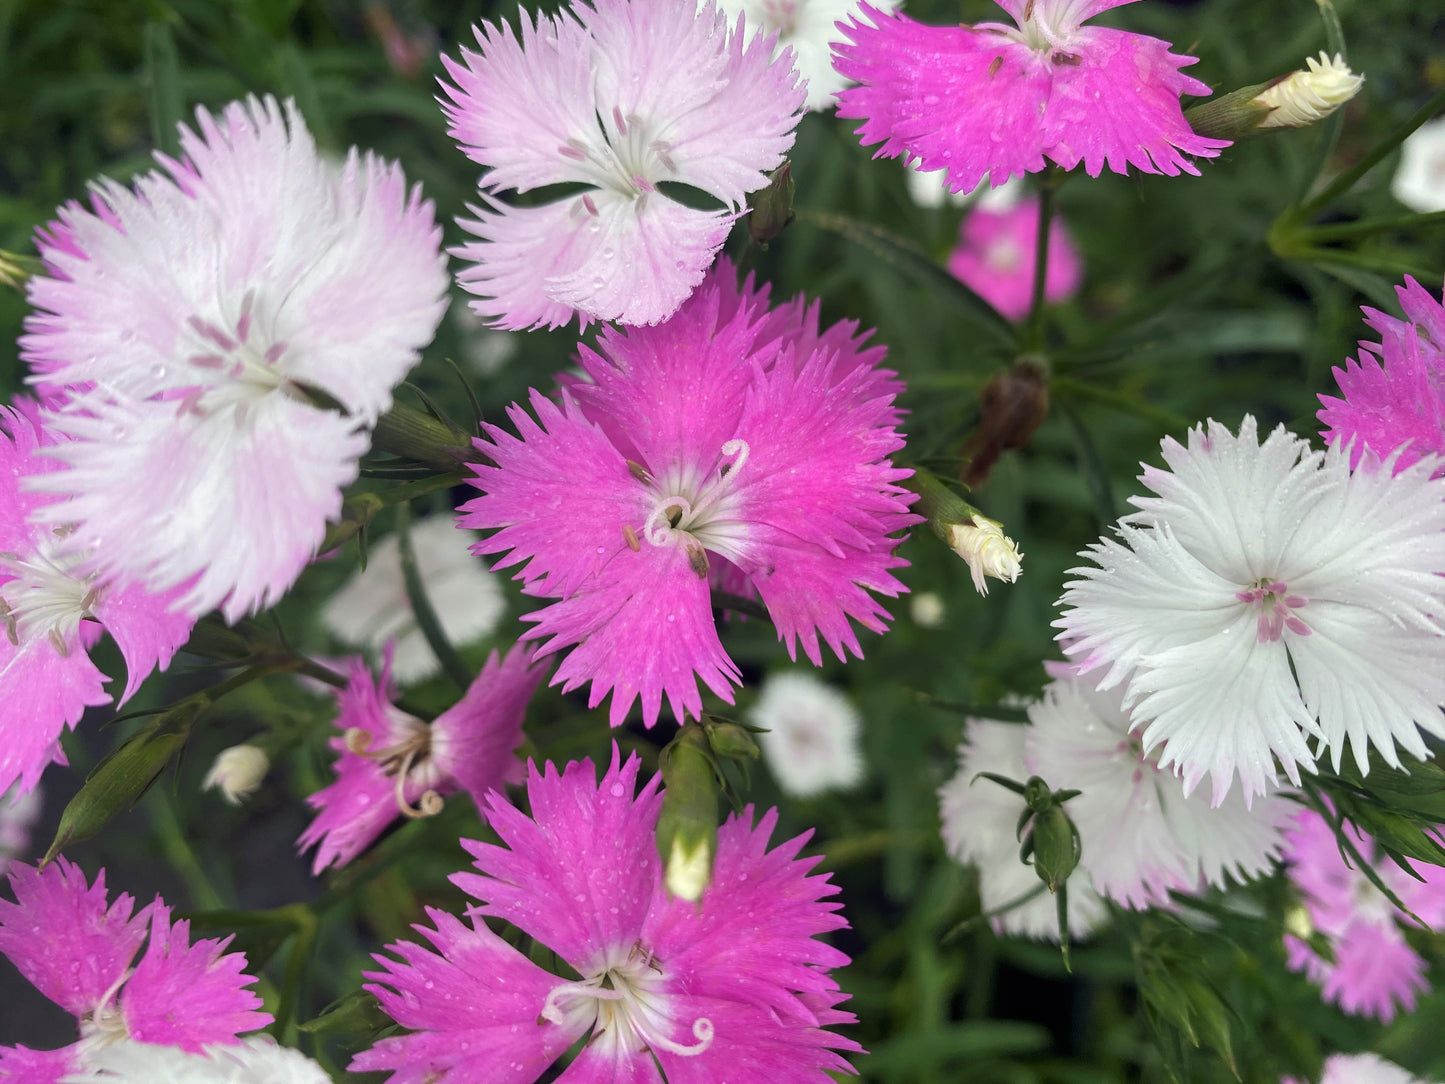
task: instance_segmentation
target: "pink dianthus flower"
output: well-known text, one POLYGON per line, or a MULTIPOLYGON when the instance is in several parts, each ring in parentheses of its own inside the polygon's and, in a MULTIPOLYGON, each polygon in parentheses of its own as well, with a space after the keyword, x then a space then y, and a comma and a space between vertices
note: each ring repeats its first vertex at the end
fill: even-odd
MULTIPOLYGON (((1362 872, 1345 861, 1331 826, 1316 811, 1302 810, 1286 837, 1285 857, 1289 876, 1301 894, 1312 928, 1329 939, 1334 958, 1332 963, 1318 956, 1305 941, 1287 934, 1285 938, 1288 964, 1322 987, 1323 996, 1346 1012, 1391 1021, 1398 1007, 1411 1012, 1420 993, 1428 989, 1425 960, 1407 943, 1400 924, 1410 922, 1362 872)), ((1372 839, 1348 824, 1357 849, 1401 901, 1433 929, 1445 921, 1445 869, 1425 863, 1414 864, 1421 879, 1414 878, 1379 853, 1372 839)))
POLYGON ((413 1034, 382 1040, 352 1060, 351 1071, 389 1071, 392 1084, 485 1080, 497 1084, 530 1084, 583 1036, 592 1033, 563 1077, 584 1084, 692 1084, 726 1080, 730 1084, 829 1084, 830 1073, 853 1071, 836 1050, 857 1051, 857 1043, 824 1029, 855 1018, 835 1007, 845 998, 827 972, 849 959, 818 936, 846 926, 826 875, 808 875, 817 860, 797 858, 807 834, 768 850, 777 815, 771 810, 754 825, 750 808, 720 828, 713 880, 697 905, 666 894, 654 837, 662 799, 657 775, 636 794, 637 756, 620 765, 617 750, 599 785, 591 761, 529 771, 530 818, 493 794, 488 817, 503 845, 463 841, 480 873, 458 873, 453 883, 482 902, 466 921, 430 908, 431 926, 416 926, 435 951, 409 941, 389 946, 399 959, 376 957, 385 970, 367 975, 385 1011, 413 1034), (503 919, 548 948, 580 977, 567 978, 542 969, 492 931, 477 915, 503 919))
POLYGON ((119 701, 126 702, 155 668, 164 668, 189 635, 193 620, 169 609, 181 591, 154 594, 137 585, 102 575, 87 567, 85 552, 70 548, 69 504, 33 490, 32 484, 59 472, 59 462, 47 455, 65 442, 41 426, 35 402, 20 398, 11 408, 0 406, 0 795, 17 783, 21 794, 34 788, 50 762, 66 763, 58 739, 66 727, 75 727, 88 707, 111 703, 112 697, 102 687, 110 680, 88 657, 103 631, 110 632, 126 664, 126 682, 119 701), (42 514, 53 517, 54 527, 31 522, 42 514))
POLYGON ((1407 468, 1425 454, 1445 455, 1445 307, 1415 280, 1409 276, 1396 291, 1407 318, 1403 321, 1373 308, 1364 308, 1366 321, 1380 336, 1381 342, 1361 342, 1359 360, 1347 359, 1345 366, 1332 369, 1343 398, 1319 395, 1323 409, 1316 415, 1325 425, 1326 442, 1350 444, 1352 465, 1357 465, 1368 447, 1382 459, 1405 444, 1394 464, 1396 471, 1407 468))
POLYGON ((414 818, 436 814, 444 796, 465 789, 481 808, 486 795, 506 782, 517 764, 514 753, 523 740, 522 724, 528 701, 548 668, 532 665, 530 652, 518 644, 502 658, 493 650, 483 669, 459 702, 428 724, 391 704, 391 655, 388 651, 379 680, 360 659, 351 660, 349 685, 339 692, 337 725, 344 733, 331 744, 341 754, 335 765, 336 781, 306 799, 319 813, 297 842, 303 850, 319 842, 312 873, 351 862, 400 815, 414 818))
POLYGON ((952 191, 970 191, 988 174, 996 187, 1012 176, 1044 170, 1046 157, 1067 171, 1082 163, 1089 176, 1098 176, 1105 166, 1122 175, 1131 165, 1145 173, 1198 173, 1188 156, 1214 157, 1229 142, 1196 135, 1183 117, 1180 94, 1207 95, 1210 88, 1179 70, 1198 59, 1171 53, 1169 43, 1146 35, 1083 24, 1095 15, 1134 0, 998 0, 1015 22, 934 27, 865 5, 868 20, 839 25, 848 42, 834 44, 836 70, 860 84, 840 92, 839 117, 864 120, 858 131, 865 145, 883 142, 875 156, 909 155, 926 171, 948 169, 947 182, 952 191))
POLYGON ((455 86, 443 82, 450 133, 472 160, 486 167, 476 219, 460 223, 479 239, 454 251, 471 264, 457 278, 477 298, 471 307, 499 327, 513 329, 566 324, 575 311, 582 327, 593 319, 652 325, 670 316, 704 277, 750 192, 763 187, 791 145, 806 93, 793 68, 791 50, 773 60, 773 37, 752 36, 709 1, 701 8, 675 0, 596 0, 592 5, 577 3, 556 16, 519 16, 520 41, 508 24, 476 27, 480 54, 463 49, 461 63, 442 57, 455 86), (585 191, 531 208, 501 202, 496 195, 562 184, 587 186, 585 191), (667 182, 691 186, 727 205, 710 211, 686 206, 657 188, 667 182))
MULTIPOLYGON (((961 222, 958 243, 950 255, 947 266, 951 273, 1010 320, 1020 320, 1029 313, 1036 264, 1039 211, 1039 197, 1032 197, 1011 208, 999 211, 978 207, 967 213, 961 222)), ((1082 280, 1082 264, 1062 218, 1056 215, 1050 226, 1048 263, 1045 278, 1045 301, 1062 302, 1076 292, 1082 280)))
POLYGON ((597 349, 579 348, 584 377, 562 389, 560 406, 534 390, 530 399, 537 421, 515 403, 508 411, 519 437, 491 425, 476 445, 495 465, 474 465, 479 496, 461 507, 461 526, 496 531, 473 548, 480 554, 505 554, 493 568, 519 565, 527 593, 556 601, 525 618, 538 624, 524 638, 548 637, 538 655, 573 648, 551 680, 568 691, 590 681, 593 708, 612 690, 611 723, 619 726, 639 695, 646 726, 656 722, 664 695, 679 722, 702 711, 696 678, 729 703, 740 674, 720 642, 710 602, 712 583, 757 592, 794 658, 798 641, 813 664, 821 664, 820 636, 840 658, 862 652, 849 618, 878 633, 889 615, 868 591, 894 596, 905 589, 889 571, 906 563, 894 555, 894 532, 918 520, 906 511, 914 497, 896 484, 910 474, 886 458, 903 446, 894 399, 902 385, 848 323, 818 333, 817 310, 797 303, 770 313, 765 290, 734 286, 726 264, 668 322, 654 328, 604 329, 597 349))
POLYGON ((197 617, 219 606, 230 622, 278 600, 313 556, 369 443, 367 429, 390 407, 392 389, 416 361, 444 312, 447 276, 431 205, 407 185, 398 166, 353 150, 342 165, 322 159, 296 107, 267 98, 229 104, 219 117, 197 110, 198 134, 181 126, 182 159, 137 179, 133 191, 104 178, 94 184, 93 212, 69 203, 37 238, 48 271, 27 284, 34 308, 20 345, 43 391, 66 400, 47 422, 73 439, 51 452, 69 468, 46 475, 43 488, 72 498, 37 513, 46 524, 73 528, 66 544, 105 571, 162 591, 184 585, 177 607, 197 617), (320 407, 313 391, 336 405, 320 407))
POLYGON ((16 902, 0 901, 0 950, 39 991, 78 1019, 80 1040, 56 1052, 0 1047, 0 1079, 14 1078, 29 1084, 51 1084, 70 1072, 86 1070, 90 1053, 125 1039, 199 1052, 209 1045, 234 1043, 239 1035, 270 1025, 271 1015, 258 1011, 262 999, 244 988, 257 980, 244 973, 247 958, 241 953, 223 953, 231 938, 190 942, 187 920, 171 921, 170 910, 159 898, 133 916, 134 899, 124 893, 109 903, 102 870, 91 885, 78 867, 61 857, 42 870, 21 864, 12 865, 9 876, 16 902), (144 954, 136 958, 150 931, 144 954))

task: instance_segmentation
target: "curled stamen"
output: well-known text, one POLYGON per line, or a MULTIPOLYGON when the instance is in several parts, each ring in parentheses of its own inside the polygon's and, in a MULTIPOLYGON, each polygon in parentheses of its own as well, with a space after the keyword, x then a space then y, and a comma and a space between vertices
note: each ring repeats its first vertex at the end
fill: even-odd
POLYGON ((680 1056, 695 1056, 704 1052, 710 1047, 715 1034, 713 1022, 708 1017, 699 1017, 693 1022, 691 1030, 694 1037, 699 1041, 691 1046, 676 1043, 662 1035, 648 1035, 649 1044, 658 1046, 680 1056))
POLYGON ((692 504, 683 497, 673 496, 658 504, 645 522, 643 528, 643 535, 653 546, 661 546, 667 544, 669 531, 686 521, 693 512, 692 504), (674 520, 672 513, 678 514, 674 520), (664 525, 664 518, 668 521, 664 525))
POLYGON ((736 461, 730 464, 724 464, 720 469, 720 477, 732 472, 741 470, 750 455, 750 447, 746 441, 740 438, 734 438, 724 443, 721 449, 722 455, 726 457, 737 457, 736 461))

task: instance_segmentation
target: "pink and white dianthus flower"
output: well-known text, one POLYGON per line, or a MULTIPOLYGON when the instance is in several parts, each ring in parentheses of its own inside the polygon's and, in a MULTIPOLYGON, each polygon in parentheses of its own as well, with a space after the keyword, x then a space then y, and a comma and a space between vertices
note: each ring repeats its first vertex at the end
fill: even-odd
POLYGON ((1372 456, 1351 471, 1349 450, 1339 444, 1321 453, 1280 426, 1260 443, 1254 418, 1246 416, 1237 436, 1214 420, 1190 430, 1187 447, 1168 437, 1161 446, 1168 470, 1145 466, 1141 481, 1157 496, 1129 498, 1140 510, 1120 520, 1117 539, 1103 539, 1081 555, 1095 563, 1070 570, 1081 577, 1065 584, 1059 639, 1082 673, 1103 670, 1099 688, 1124 687, 1123 703, 1147 755, 1159 748, 1159 768, 1178 766, 1187 795, 1206 773, 1213 778, 1212 804, 1222 804, 1237 773, 1247 801, 1277 782, 1274 757, 1297 786, 1301 764, 1312 772, 1315 758, 1304 738, 1315 736, 1337 770, 1347 742, 1362 773, 1368 773, 1371 746, 1392 766, 1399 766, 1397 745, 1419 760, 1431 755, 1419 730, 1445 736, 1445 669, 1439 665, 1445 637, 1445 478, 1431 478, 1437 461, 1425 458, 1401 470, 1372 456))
MULTIPOLYGON (((1287 835, 1285 855, 1289 877, 1300 893, 1311 927, 1329 940, 1334 962, 1319 957, 1307 942, 1289 934, 1285 937, 1288 965, 1305 973, 1322 988, 1323 997, 1348 1013, 1373 1016, 1388 1024, 1399 1008, 1411 1012, 1420 993, 1427 990, 1426 962, 1407 942, 1400 926, 1411 921, 1359 870, 1346 862, 1331 826, 1314 810, 1301 810, 1287 835)), ((1445 921, 1445 868, 1417 862, 1418 880, 1381 855, 1372 839, 1348 823, 1346 827, 1362 856, 1403 903, 1433 929, 1445 921)))
POLYGON ((584 377, 562 388, 560 406, 534 390, 530 399, 536 420, 517 404, 508 409, 518 437, 490 424, 476 446, 494 465, 473 466, 482 495, 461 506, 461 526, 496 531, 474 547, 479 554, 504 554, 493 569, 520 565, 526 593, 555 601, 524 619, 537 623, 524 639, 547 637, 538 655, 572 648, 551 681, 567 691, 591 682, 591 708, 612 692, 610 722, 619 726, 638 697, 646 726, 656 722, 664 695, 679 722, 702 711, 696 678, 728 703, 741 676, 719 640, 711 603, 712 585, 758 593, 793 658, 798 642, 814 665, 821 664, 820 637, 841 658, 862 652, 850 619, 878 633, 889 616, 869 591, 893 597, 905 589, 889 571, 906 563, 894 555, 895 532, 919 520, 907 512, 913 496, 896 484, 910 474, 887 458, 903 446, 894 399, 902 385, 847 322, 818 332, 817 310, 797 302, 770 312, 765 290, 735 286, 724 263, 670 321, 652 328, 604 329, 596 349, 579 348, 584 377))
MULTIPOLYGON (((958 242, 946 263, 951 273, 1011 321, 1020 320, 1029 313, 1037 256, 1039 198, 1031 197, 1006 210, 996 211, 979 207, 968 212, 961 221, 958 242)), ((1065 300, 1077 292, 1083 276, 1082 263, 1061 215, 1054 217, 1050 227, 1048 263, 1045 278, 1045 301, 1054 303, 1065 300)))
POLYGON ((394 165, 354 150, 340 166, 321 157, 296 107, 267 98, 232 103, 217 117, 198 109, 196 132, 180 127, 183 157, 137 179, 133 190, 104 178, 93 185, 92 212, 70 203, 37 239, 48 272, 28 281, 32 306, 20 347, 42 391, 66 400, 46 421, 72 439, 49 452, 68 467, 45 476, 43 488, 71 499, 35 513, 47 525, 69 527, 68 546, 102 571, 161 591, 185 585, 176 607, 197 617, 219 606, 230 622, 278 600, 314 554, 368 445, 368 427, 390 407, 392 389, 416 361, 444 312, 447 276, 432 208, 394 165))
POLYGON ((1406 319, 1402 321, 1374 308, 1364 308, 1366 323, 1380 335, 1381 342, 1361 342, 1359 360, 1347 359, 1344 367, 1332 369, 1343 398, 1319 395, 1323 408, 1317 416, 1325 425, 1326 442, 1352 444, 1352 462, 1357 464, 1368 449, 1383 458, 1399 448, 1395 469, 1407 467, 1423 455, 1445 455, 1445 306, 1408 275, 1404 285, 1396 288, 1406 319))
POLYGON ((1122 175, 1132 166, 1144 173, 1199 173, 1188 156, 1213 157, 1229 142, 1195 135, 1182 113, 1180 94, 1207 95, 1210 88, 1180 71, 1198 58, 1170 53, 1170 44, 1151 36, 1083 24, 1095 15, 1134 0, 998 0, 1016 24, 992 23, 935 27, 864 4, 866 19, 839 26, 850 41, 834 44, 836 70, 860 84, 839 93, 838 117, 864 120, 857 130, 865 146, 882 142, 874 157, 906 155, 927 171, 946 169, 952 191, 971 191, 987 173, 996 187, 1012 176, 1044 170, 1047 159, 1068 171, 1082 163, 1089 176, 1098 176, 1105 167, 1122 175))
POLYGON ((446 795, 465 789, 481 809, 486 795, 509 780, 518 766, 514 753, 523 740, 522 726, 527 704, 548 667, 532 664, 530 651, 517 644, 502 658, 495 650, 460 701, 428 723, 392 705, 391 655, 388 651, 379 680, 359 658, 351 661, 348 685, 338 693, 338 726, 344 733, 330 744, 341 754, 335 764, 336 781, 306 799, 319 813, 297 841, 302 851, 319 843, 312 869, 318 875, 329 866, 344 866, 367 848, 398 816, 417 818, 437 814, 446 795))
POLYGON ((85 552, 71 549, 72 525, 64 518, 68 504, 31 488, 59 471, 59 463, 48 455, 65 442, 41 425, 37 404, 21 397, 10 407, 0 406, 0 795, 17 785, 21 794, 33 789, 50 762, 67 763, 58 738, 79 722, 87 707, 109 704, 114 698, 102 688, 110 680, 88 657, 103 631, 110 633, 126 663, 126 682, 119 701, 125 704, 155 668, 164 669, 191 632, 192 619, 170 609, 180 590, 155 594, 136 584, 110 578, 87 567, 85 552), (54 512, 55 526, 33 521, 54 512))
POLYGON ((245 988, 257 980, 244 973, 246 958, 240 953, 223 953, 230 939, 190 941, 187 920, 171 921, 170 910, 159 898, 133 916, 133 898, 123 893, 109 903, 103 870, 90 885, 80 869, 62 856, 42 870, 16 863, 8 873, 16 902, 0 901, 0 950, 39 991, 78 1019, 79 1042, 52 1052, 0 1046, 0 1077, 30 1084, 56 1084, 67 1073, 87 1070, 91 1054, 118 1042, 134 1041, 198 1052, 211 1045, 236 1043, 238 1035, 270 1025, 271 1015, 259 1011, 261 999, 245 988), (135 957, 149 937, 143 955, 135 957))
POLYGON ((501 328, 558 327, 576 314, 581 327, 593 320, 652 325, 670 316, 702 280, 742 209, 746 194, 762 187, 792 144, 805 95, 788 52, 773 60, 773 38, 749 36, 741 19, 735 27, 710 0, 700 8, 677 0, 597 0, 574 4, 557 16, 519 14, 520 41, 507 23, 476 27, 480 54, 463 49, 461 62, 442 57, 454 84, 442 83, 450 132, 467 156, 487 169, 480 182, 483 205, 460 224, 479 239, 455 249, 455 255, 473 264, 458 275, 459 284, 477 296, 471 307, 501 328), (580 193, 532 207, 504 203, 497 195, 563 184, 588 186, 580 193), (710 211, 686 206, 658 187, 666 183, 690 186, 727 205, 710 211))
POLYGON ((1045 663, 1054 680, 1044 688, 1041 699, 1028 707, 1029 724, 1025 729, 1023 761, 1028 774, 1042 776, 1051 787, 1081 790, 1064 806, 1081 835, 1082 868, 1099 894, 1135 910, 1170 903, 1170 889, 1193 894, 1208 885, 1225 888, 1231 878, 1239 881, 1271 872, 1283 843, 1283 830, 1298 806, 1274 791, 1248 805, 1237 790, 1215 809, 1201 793, 1186 796, 1177 774, 1159 769, 1156 756, 1146 755, 1123 707, 1121 689, 1098 691, 1065 664, 1045 663))
MULTIPOLYGON (((1058 941, 1057 903, 1031 865, 1022 862, 1017 827, 1026 806, 1022 797, 990 780, 975 778, 984 771, 1023 783, 1028 775, 1024 761, 1025 725, 968 718, 964 738, 958 749, 958 773, 939 789, 941 831, 946 850, 958 862, 976 867, 980 900, 984 913, 999 912, 990 919, 995 933, 1058 941)), ((1093 886, 1083 862, 1067 882, 1068 923, 1071 940, 1088 936, 1107 916, 1105 904, 1093 886)))
POLYGON ((832 1073, 853 1071, 838 1051, 859 1051, 856 1043, 826 1029, 855 1019, 835 1006, 846 999, 828 973, 849 959, 819 936, 846 926, 827 876, 808 873, 818 860, 797 858, 808 834, 768 849, 777 814, 770 810, 754 825, 751 807, 720 827, 713 880, 697 904, 667 894, 654 836, 662 799, 657 775, 637 792, 638 756, 623 764, 614 746, 613 762, 599 784, 591 761, 529 769, 530 818, 494 793, 487 816, 502 845, 463 841, 480 872, 454 874, 453 883, 484 903, 469 909, 469 922, 428 908, 432 926, 416 926, 432 948, 408 941, 389 946, 398 958, 376 957, 384 970, 366 975, 384 1010, 412 1034, 382 1040, 352 1060, 351 1071, 389 1071, 391 1084, 483 1080, 504 1084, 528 1084, 590 1032, 563 1078, 582 1084, 689 1084, 725 1080, 732 1084, 828 1084, 832 1073), (479 915, 502 919, 549 948, 579 977, 566 977, 544 970, 490 929, 479 915))

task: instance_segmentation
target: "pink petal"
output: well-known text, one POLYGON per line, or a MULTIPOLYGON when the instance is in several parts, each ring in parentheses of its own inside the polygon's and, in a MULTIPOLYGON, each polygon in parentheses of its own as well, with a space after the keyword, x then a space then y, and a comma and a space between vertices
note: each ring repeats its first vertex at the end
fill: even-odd
POLYGON ((151 907, 132 917, 134 900, 124 893, 108 906, 104 870, 97 874, 93 885, 88 885, 82 870, 62 856, 42 870, 17 862, 10 867, 10 880, 17 902, 0 901, 0 950, 38 990, 77 1018, 97 1008, 116 987, 143 941, 151 907))
MULTIPOLYGON (((960 225, 959 241, 948 261, 948 270, 1009 319, 1017 321, 1027 315, 1031 304, 1038 230, 1038 200, 1035 196, 1002 213, 977 208, 965 215, 960 225)), ((1062 218, 1056 216, 1050 228, 1049 254, 1045 288, 1045 301, 1056 302, 1066 299, 1077 290, 1082 279, 1082 264, 1062 218)))
POLYGON ((556 1084, 672 1084, 664 1081, 651 1052, 647 1050, 632 1052, 610 1046, 599 1048, 585 1046, 576 1059, 557 1079, 556 1084))
POLYGON ((561 774, 550 762, 540 771, 529 763, 528 788, 532 817, 523 814, 497 794, 489 801, 488 822, 502 840, 502 846, 462 840, 480 874, 458 873, 451 879, 461 890, 485 902, 480 913, 502 917, 553 950, 577 970, 589 966, 600 952, 637 941, 661 876, 653 834, 660 805, 660 776, 654 776, 634 798, 640 762, 635 753, 623 764, 614 744, 613 760, 599 785, 591 761, 571 762, 561 774))
POLYGON ((23 1046, 9 1047, 0 1046, 0 1081, 5 1081, 9 1084, 62 1084, 63 1079, 77 1070, 75 1045, 51 1051, 31 1050, 23 1046))
POLYGON ((1425 976, 1427 963, 1408 944, 1393 921, 1373 922, 1362 919, 1350 924, 1332 944, 1335 957, 1333 966, 1327 965, 1323 989, 1324 999, 1337 1003, 1345 1012, 1374 1017, 1388 1024, 1395 1017, 1397 1006, 1407 1013, 1413 1011, 1419 995, 1431 988, 1425 976))
POLYGON ((178 1047, 197 1054, 210 1044, 233 1042, 240 1034, 268 1026, 274 1021, 268 1013, 254 1011, 262 1006, 261 998, 243 988, 256 983, 255 977, 245 974, 246 958, 242 953, 222 954, 232 938, 189 941, 189 921, 170 922, 170 909, 158 901, 153 905, 151 932, 146 951, 120 992, 119 1005, 129 1037, 139 1042, 178 1047))
POLYGON ((134 585, 113 585, 103 590, 92 611, 116 643, 126 663, 126 687, 118 703, 124 705, 153 670, 166 668, 174 655, 187 641, 194 625, 194 618, 171 608, 186 592, 185 584, 162 594, 154 594, 134 585))
POLYGON ((642 544, 638 553, 625 548, 592 586, 523 618, 538 624, 524 635, 526 639, 549 637, 538 649, 539 657, 572 646, 550 682, 568 692, 590 681, 589 708, 595 707, 612 691, 609 719, 613 726, 621 725, 636 698, 640 697, 644 726, 655 724, 664 695, 677 722, 700 717, 702 706, 696 678, 727 703, 733 703, 731 684, 741 684, 741 675, 720 642, 712 612, 708 579, 697 572, 683 546, 642 544))
MULTIPOLYGON (((725 1080, 729 1084, 772 1084, 783 1080, 791 1084, 835 1084, 834 1073, 855 1074, 856 1070, 834 1050, 862 1051, 857 1042, 818 1027, 813 1020, 782 1020, 777 1013, 735 1000, 687 994, 677 996, 672 1011, 683 1021, 705 1018, 711 1022, 716 1036, 712 1045, 699 1056, 680 1056, 666 1050, 655 1051, 669 1084, 710 1084, 725 1080)), ((839 1017, 851 1019, 851 1014, 837 1013, 839 1017)))
POLYGON ((449 1079, 486 1081, 490 1084, 532 1084, 584 1031, 538 1021, 549 992, 560 980, 536 966, 477 920, 468 926, 452 916, 428 907, 426 913, 435 927, 415 926, 436 951, 406 940, 387 946, 400 960, 375 956, 383 971, 366 973, 366 989, 378 998, 384 1011, 414 1034, 385 1039, 353 1058, 351 1072, 391 1071, 390 1084, 424 1084, 448 1073, 449 1079))
POLYGON ((440 769, 473 797, 479 809, 484 809, 487 793, 502 789, 516 763, 515 751, 524 739, 522 724, 529 701, 548 668, 544 665, 531 665, 531 652, 517 644, 502 658, 493 650, 482 670, 461 700, 432 723, 432 758, 440 769))
POLYGON ((86 649, 99 635, 93 624, 82 625, 82 639, 61 656, 47 637, 35 637, 14 647, 0 630, 0 794, 18 780, 23 791, 32 790, 50 762, 67 763, 57 741, 66 727, 74 729, 87 707, 108 704, 112 699, 102 688, 108 679, 90 661, 86 649))

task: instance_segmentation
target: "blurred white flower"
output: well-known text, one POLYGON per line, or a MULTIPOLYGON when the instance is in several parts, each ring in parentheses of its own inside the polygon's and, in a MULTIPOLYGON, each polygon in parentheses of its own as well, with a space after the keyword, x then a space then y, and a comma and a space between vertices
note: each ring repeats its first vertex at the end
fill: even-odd
POLYGON ((450 310, 451 317, 459 332, 463 356, 470 370, 480 376, 489 377, 499 372, 516 354, 519 348, 521 333, 505 331, 487 326, 486 320, 467 305, 455 305, 450 310))
POLYGON ((234 1045, 210 1045, 203 1053, 190 1053, 180 1048, 123 1040, 100 1048, 81 1058, 83 1071, 64 1076, 62 1084, 329 1084, 330 1078, 319 1065, 296 1050, 277 1045, 270 1037, 247 1038, 234 1045))
POLYGON ((202 789, 219 789, 224 799, 231 805, 239 805, 251 797, 259 788, 270 766, 270 759, 265 751, 255 745, 241 744, 223 750, 217 757, 202 783, 202 789))
MULTIPOLYGON (((369 548, 367 568, 356 573, 323 608, 322 621, 344 643, 369 648, 379 655, 387 642, 395 638, 396 645, 391 674, 400 685, 414 684, 437 672, 440 665, 417 624, 405 588, 397 535, 391 534, 369 548)), ((428 598, 447 638, 457 647, 474 642, 495 629, 507 607, 500 581, 467 549, 476 536, 457 527, 449 513, 415 521, 410 530, 411 544, 428 598)))
POLYGON ((1011 211, 1024 197, 1026 190, 1022 178, 1012 177, 995 189, 987 176, 970 192, 951 192, 945 182, 947 170, 921 171, 911 164, 905 164, 905 179, 910 197, 920 207, 935 208, 948 204, 957 207, 972 203, 979 209, 996 213, 1011 211))
MULTIPOLYGON (((1034 893, 1027 903, 1011 908, 991 920, 996 932, 1039 939, 1058 940, 1057 904, 1032 867, 1020 861, 1020 843, 1016 837, 1017 823, 1026 806, 1022 797, 988 779, 973 780, 981 772, 991 772, 1023 783, 1027 778, 1024 757, 1025 726, 969 718, 959 753, 959 772, 939 790, 943 840, 949 854, 961 863, 977 867, 981 905, 990 912, 1034 893)), ((1081 867, 1067 882, 1070 939, 1082 939, 1100 923, 1105 914, 1104 903, 1091 886, 1086 872, 1081 867)))
POLYGON ((1403 144, 1400 163, 1392 182, 1391 191, 1397 200, 1410 209, 1420 213, 1445 212, 1445 116, 1426 123, 1415 131, 1403 144))
POLYGON ((26 793, 20 793, 18 782, 0 797, 0 875, 4 874, 11 860, 25 855, 29 847, 33 830, 40 817, 43 805, 43 795, 39 786, 26 793))
POLYGON ((860 714, 844 694, 806 672, 788 671, 769 676, 748 716, 751 723, 768 731, 757 736, 768 766, 784 792, 803 798, 832 789, 845 789, 857 785, 863 778, 864 766, 859 747, 860 714))
POLYGON ((940 596, 936 592, 926 591, 911 595, 909 605, 911 618, 916 625, 923 628, 937 628, 942 626, 946 617, 946 608, 940 596))

